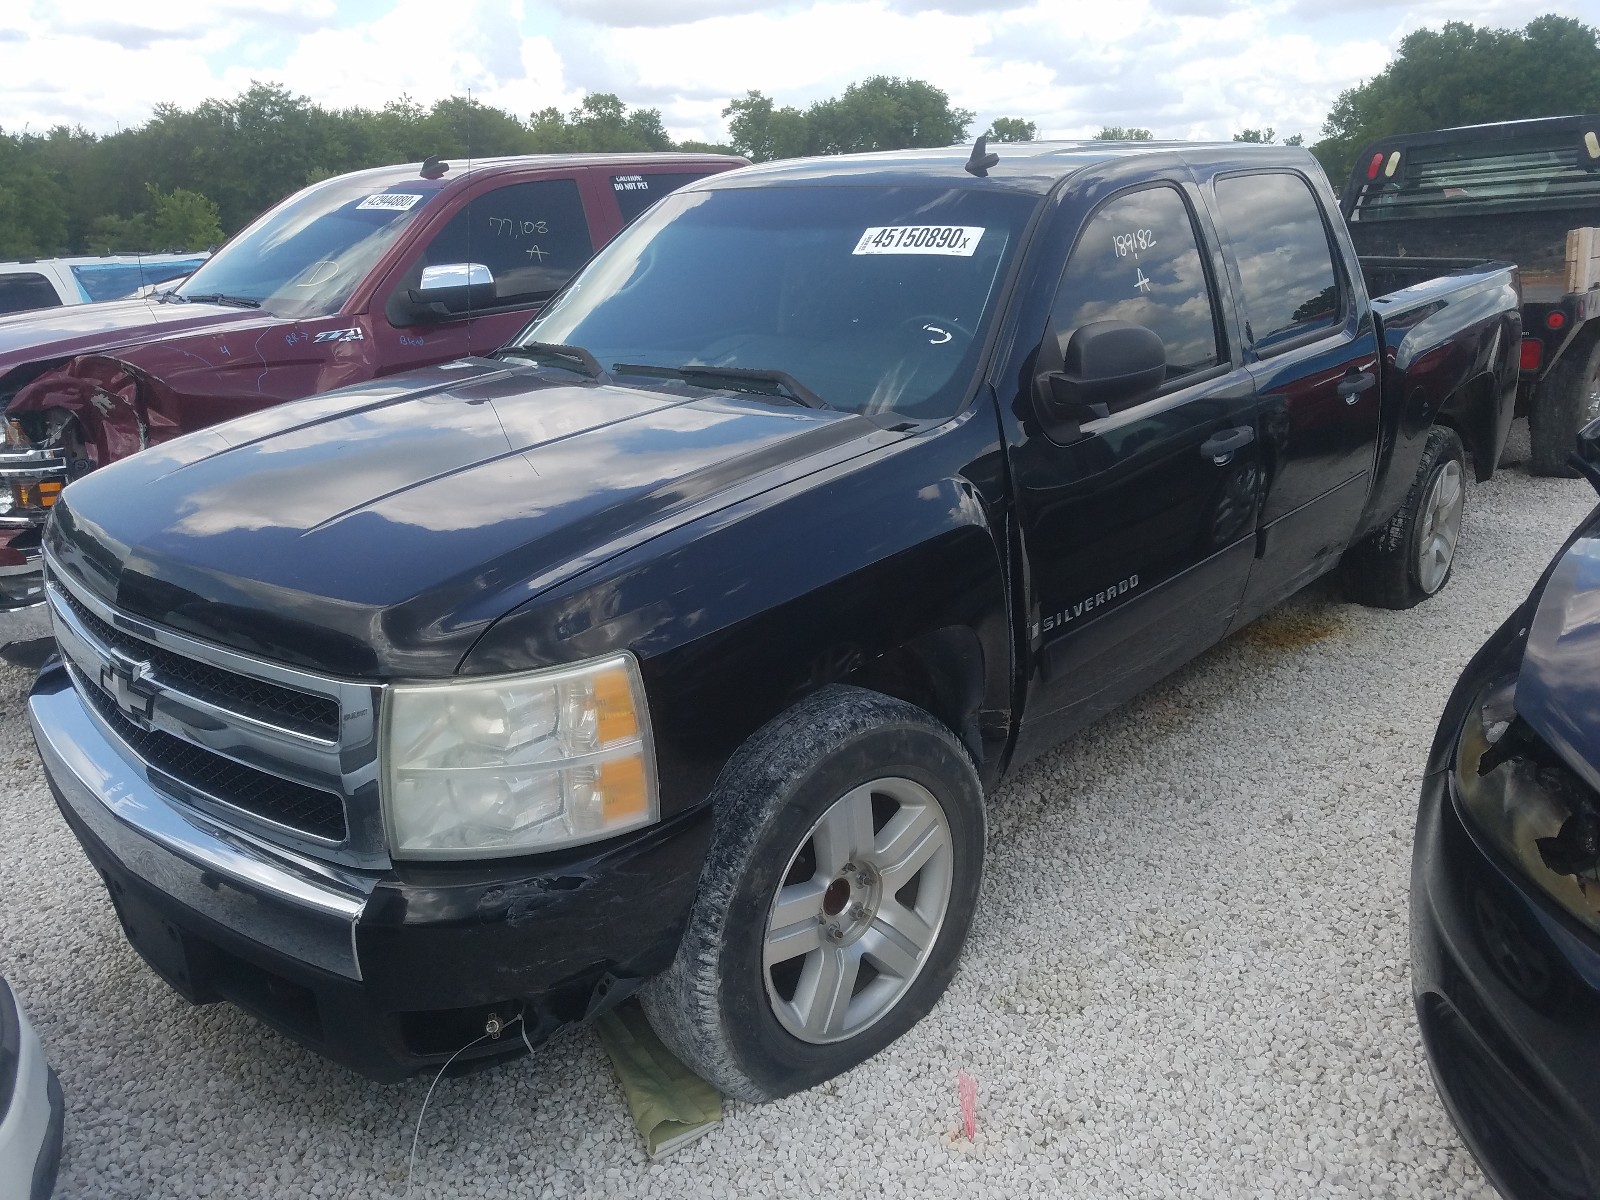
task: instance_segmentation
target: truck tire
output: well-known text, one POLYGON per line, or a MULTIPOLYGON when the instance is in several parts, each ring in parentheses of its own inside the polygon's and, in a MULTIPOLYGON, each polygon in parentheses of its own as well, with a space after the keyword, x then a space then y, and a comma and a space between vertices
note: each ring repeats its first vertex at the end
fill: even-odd
POLYGON ((1342 564, 1347 596, 1361 604, 1390 609, 1407 609, 1443 589, 1451 573, 1461 528, 1466 478, 1462 443, 1454 430, 1436 425, 1429 433, 1415 478, 1401 507, 1385 525, 1348 550, 1342 564))
POLYGON ((1535 476, 1573 477, 1576 473, 1567 460, 1574 450, 1577 432, 1600 415, 1600 328, 1573 344, 1536 392, 1529 413, 1530 445, 1530 472, 1535 476))
POLYGON ((954 973, 978 896, 987 831, 982 787, 968 751, 949 729, 917 706, 867 690, 835 684, 808 697, 755 733, 724 770, 713 795, 716 830, 686 931, 671 967, 642 989, 642 1006, 659 1037, 684 1063, 729 1096, 761 1102, 805 1089, 859 1064, 906 1032, 932 1008, 954 973))

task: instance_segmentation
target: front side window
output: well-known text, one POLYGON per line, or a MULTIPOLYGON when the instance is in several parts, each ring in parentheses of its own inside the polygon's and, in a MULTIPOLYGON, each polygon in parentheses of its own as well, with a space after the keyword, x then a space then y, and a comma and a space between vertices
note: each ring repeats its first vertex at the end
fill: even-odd
POLYGON ((562 286, 594 251, 578 183, 572 179, 551 179, 507 185, 475 197, 430 241, 412 275, 419 275, 422 266, 477 262, 488 267, 494 278, 497 304, 533 303, 547 298, 562 286))
POLYGON ((443 182, 418 178, 383 187, 359 178, 336 178, 304 190, 263 215, 213 255, 175 290, 178 297, 195 300, 213 297, 260 306, 280 317, 305 318, 336 313, 395 239, 435 198, 443 182))
POLYGON ((1330 242, 1320 209, 1306 181, 1298 175, 1278 172, 1224 177, 1216 182, 1216 201, 1233 247, 1242 284, 1247 336, 1259 352, 1282 342, 1339 325, 1341 302, 1330 242))
POLYGON ((1212 297, 1187 204, 1177 188, 1158 186, 1118 196, 1103 206, 1088 222, 1069 259, 1054 305, 1054 328, 1065 340, 1079 326, 1114 319, 1141 325, 1160 335, 1166 348, 1168 381, 1208 369, 1221 362, 1212 297))
POLYGON ((610 371, 620 364, 672 369, 703 367, 784 373, 835 409, 929 420, 957 412, 969 390, 1006 271, 1039 198, 991 187, 833 186, 719 187, 672 194, 611 242, 518 340, 584 346, 610 371))

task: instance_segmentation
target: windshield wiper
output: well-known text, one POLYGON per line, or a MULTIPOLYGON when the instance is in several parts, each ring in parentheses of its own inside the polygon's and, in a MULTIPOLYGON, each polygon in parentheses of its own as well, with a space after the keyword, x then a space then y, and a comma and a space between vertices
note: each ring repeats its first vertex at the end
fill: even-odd
POLYGON ((615 373, 682 379, 696 386, 731 389, 745 393, 783 399, 795 405, 816 409, 831 408, 828 403, 785 371, 692 365, 676 367, 619 363, 612 365, 615 373))
POLYGON ((248 298, 220 293, 181 296, 185 302, 214 303, 243 308, 256 309, 261 308, 261 302, 248 298))
POLYGON ((589 351, 582 347, 565 344, 538 342, 530 342, 506 346, 493 353, 490 357, 519 357, 534 360, 554 359, 556 364, 592 379, 600 378, 604 373, 602 366, 589 351))

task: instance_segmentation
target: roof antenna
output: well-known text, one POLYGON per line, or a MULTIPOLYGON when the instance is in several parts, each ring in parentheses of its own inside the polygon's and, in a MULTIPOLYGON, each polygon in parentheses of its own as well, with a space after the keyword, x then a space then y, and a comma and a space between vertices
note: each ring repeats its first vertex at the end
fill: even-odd
POLYGON ((449 165, 441 160, 437 155, 430 155, 423 163, 420 173, 422 178, 433 179, 442 177, 449 169, 449 165))
POLYGON ((1000 160, 998 154, 986 151, 987 133, 977 138, 971 156, 963 168, 968 172, 978 178, 986 178, 990 169, 998 164, 1000 160))

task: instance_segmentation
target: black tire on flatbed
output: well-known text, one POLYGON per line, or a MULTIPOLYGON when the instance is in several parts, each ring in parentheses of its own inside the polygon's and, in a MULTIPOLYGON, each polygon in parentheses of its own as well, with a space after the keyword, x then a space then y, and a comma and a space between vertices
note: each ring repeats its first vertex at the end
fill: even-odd
POLYGON ((1574 450, 1577 432, 1600 414, 1600 322, 1595 327, 1582 333, 1536 391, 1529 409, 1530 445, 1531 452, 1530 473, 1537 476, 1572 477, 1577 474, 1567 461, 1574 450))

